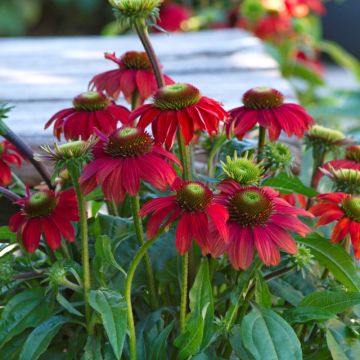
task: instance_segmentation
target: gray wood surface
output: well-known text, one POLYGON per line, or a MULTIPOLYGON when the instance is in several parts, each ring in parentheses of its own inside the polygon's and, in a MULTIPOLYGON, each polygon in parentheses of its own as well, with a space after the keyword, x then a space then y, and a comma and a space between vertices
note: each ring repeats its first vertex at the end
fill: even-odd
MULTIPOLYGON (((15 106, 7 122, 12 129, 35 148, 40 144, 53 142, 51 129, 47 131, 42 130, 45 122, 57 111, 70 106, 73 97, 86 90, 89 80, 96 74, 117 67, 112 62, 103 58, 103 52, 114 52, 118 55, 130 50, 142 50, 141 43, 135 35, 113 37, 78 37, 18 38, 0 39, 0 102, 5 102, 15 106)), ((165 72, 176 81, 190 83, 198 87, 203 94, 221 101, 227 109, 239 106, 242 93, 254 86, 272 86, 283 92, 288 101, 296 101, 295 96, 288 82, 281 77, 276 63, 265 51, 260 41, 251 35, 241 30, 226 29, 228 30, 205 31, 194 33, 152 34, 151 38, 165 72)), ((27 166, 23 171, 29 171, 27 166)))

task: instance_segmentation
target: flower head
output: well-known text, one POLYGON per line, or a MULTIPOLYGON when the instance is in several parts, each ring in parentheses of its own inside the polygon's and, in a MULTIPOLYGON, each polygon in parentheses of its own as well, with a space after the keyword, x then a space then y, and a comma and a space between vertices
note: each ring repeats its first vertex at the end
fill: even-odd
POLYGON ((21 166, 23 157, 19 152, 16 147, 6 140, 0 142, 0 186, 8 186, 12 181, 12 176, 10 166, 15 164, 18 168, 21 166))
POLYGON ((322 194, 317 196, 318 204, 314 205, 309 211, 319 218, 316 226, 323 226, 336 221, 336 224, 333 229, 331 237, 333 243, 339 242, 344 239, 346 235, 350 235, 356 258, 360 260, 360 197, 340 192, 336 192, 332 193, 322 194))
POLYGON ((93 133, 95 128, 107 134, 115 130, 119 121, 125 124, 128 122, 129 111, 124 107, 116 104, 110 100, 103 94, 99 92, 89 91, 76 96, 73 100, 73 107, 62 110, 53 115, 45 126, 45 130, 54 123, 53 134, 59 141, 62 133, 66 140, 79 140, 77 139, 88 140, 93 133))
POLYGON ((235 151, 233 159, 229 156, 226 157, 226 162, 221 162, 222 168, 226 176, 234 180, 238 183, 245 186, 248 185, 253 185, 258 183, 260 179, 263 172, 263 168, 261 164, 255 163, 247 154, 243 157, 239 158, 235 151))
POLYGON ((232 180, 225 180, 218 186, 221 192, 217 201, 228 209, 229 215, 228 227, 229 231, 229 244, 226 249, 230 261, 234 268, 239 269, 247 269, 251 264, 255 247, 263 263, 268 266, 280 264, 280 248, 291 254, 297 253, 297 246, 289 231, 293 231, 303 236, 312 231, 298 219, 297 216, 312 216, 309 212, 294 207, 284 200, 279 197, 279 193, 267 187, 261 188, 254 186, 244 187, 232 180))
POLYGON ((177 158, 171 153, 163 149, 159 144, 155 144, 149 134, 142 129, 130 127, 123 127, 116 130, 108 136, 99 133, 100 139, 93 149, 94 161, 87 165, 84 169, 80 179, 80 183, 83 191, 86 195, 100 185, 106 197, 122 203, 127 193, 133 196, 139 192, 141 180, 149 183, 158 189, 163 190, 168 186, 172 184, 176 176, 175 171, 169 163, 169 161, 179 165, 177 158))
MULTIPOLYGON (((89 84, 91 88, 94 88, 98 91, 105 92, 107 95, 115 100, 116 100, 122 92, 127 102, 131 104, 134 96, 138 96, 137 103, 139 106, 147 99, 155 93, 157 89, 157 84, 151 65, 149 58, 145 52, 130 51, 125 53, 118 59, 115 54, 105 53, 105 58, 110 60, 118 65, 118 69, 111 70, 97 75, 93 77, 89 84)), ((163 75, 166 85, 174 83, 173 80, 166 75, 163 75)))
POLYGON ((177 32, 183 30, 182 26, 183 26, 184 22, 190 18, 190 11, 185 7, 178 4, 170 3, 165 3, 160 8, 159 19, 156 24, 161 28, 169 32, 177 32))
POLYGON ((179 219, 176 231, 176 247, 180 255, 184 255, 190 248, 193 238, 199 244, 204 254, 209 253, 212 246, 212 242, 218 237, 225 245, 228 239, 226 224, 228 218, 228 214, 224 206, 214 203, 214 195, 210 189, 202 183, 194 181, 182 181, 178 178, 174 184, 173 188, 176 192, 169 196, 164 197, 151 200, 144 204, 140 212, 141 216, 145 216, 150 215, 147 225, 147 234, 149 238, 154 237, 161 225, 167 226, 179 219))
POLYGON ((348 147, 347 146, 345 156, 347 160, 350 160, 360 164, 360 145, 352 145, 348 147))
POLYGON ((131 113, 130 119, 133 120, 140 116, 138 127, 145 128, 151 123, 154 137, 157 142, 165 143, 168 148, 171 148, 178 130, 180 130, 184 138, 186 144, 190 143, 194 136, 194 132, 198 130, 202 131, 206 131, 211 135, 217 133, 220 121, 227 121, 227 113, 217 101, 203 96, 197 88, 189 84, 174 84, 163 87, 155 93, 152 104, 143 105, 131 113))
POLYGON ((306 142, 308 147, 313 147, 317 151, 326 150, 324 151, 335 150, 340 146, 345 145, 348 141, 343 133, 339 131, 316 124, 312 127, 311 127, 306 135, 306 142))
POLYGON ((9 228, 18 235, 19 240, 21 239, 25 249, 29 252, 34 252, 39 246, 41 233, 51 249, 55 250, 61 246, 61 236, 71 242, 75 240, 75 232, 70 222, 79 220, 78 207, 75 193, 73 189, 68 190, 61 192, 56 192, 49 190, 44 190, 31 194, 27 188, 27 195, 16 203, 21 206, 21 211, 17 213, 10 218, 9 228))
POLYGON ((360 170, 340 168, 341 169, 335 170, 334 168, 330 168, 330 171, 325 174, 330 177, 334 184, 335 191, 342 191, 348 193, 360 193, 360 170))
POLYGON ((148 20, 154 23, 158 17, 159 13, 159 7, 163 0, 109 0, 110 4, 113 6, 116 18, 118 19, 121 24, 133 25, 136 21, 141 20, 148 20))
POLYGON ((278 142, 269 143, 264 146, 259 156, 262 161, 263 165, 265 169, 275 171, 288 170, 292 166, 293 162, 293 155, 290 149, 286 144, 278 142))
POLYGON ((249 90, 243 95, 243 102, 244 106, 236 108, 230 111, 230 121, 227 125, 227 131, 228 137, 233 132, 238 139, 242 139, 248 131, 258 124, 268 129, 270 140, 274 141, 278 139, 282 129, 289 137, 294 135, 300 138, 304 135, 305 131, 314 123, 313 119, 307 114, 304 108, 299 105, 291 103, 284 103, 284 97, 278 90, 265 87, 257 87, 249 90))

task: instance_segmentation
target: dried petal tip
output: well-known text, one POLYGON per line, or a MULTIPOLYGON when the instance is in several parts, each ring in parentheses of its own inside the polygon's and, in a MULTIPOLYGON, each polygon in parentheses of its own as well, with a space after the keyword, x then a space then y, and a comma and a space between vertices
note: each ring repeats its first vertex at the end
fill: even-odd
POLYGON ((110 135, 105 147, 104 152, 114 157, 130 157, 142 155, 152 150, 153 141, 148 133, 139 128, 123 127, 118 129, 110 135))
POLYGON ((205 210, 208 205, 211 201, 213 197, 213 195, 211 191, 208 187, 201 183, 192 181, 193 182, 183 182, 177 190, 176 195, 176 200, 179 206, 184 209, 191 212, 196 211, 201 211, 205 210))
POLYGON ((246 187, 236 192, 229 202, 229 210, 230 220, 235 222, 244 227, 258 226, 266 223, 272 213, 273 205, 271 199, 266 194, 266 193, 259 188, 255 187, 246 187))
POLYGON ((280 170, 287 169, 291 166, 293 161, 293 157, 292 153, 290 149, 287 145, 282 143, 275 142, 273 143, 269 143, 265 145, 260 155, 261 160, 262 159, 264 167, 271 170, 280 170))
POLYGON ((353 145, 346 148, 346 159, 354 161, 358 163, 360 163, 360 145, 353 145))
POLYGON ((329 146, 334 145, 338 145, 342 143, 346 138, 344 134, 342 132, 328 128, 318 125, 314 125, 308 132, 306 136, 308 140, 313 146, 315 145, 319 145, 323 146, 325 145, 329 146))
POLYGON ((151 64, 149 59, 146 53, 144 52, 132 51, 128 51, 121 56, 121 61, 125 68, 135 70, 147 70, 151 69, 151 64))
POLYGON ((154 96, 154 106, 162 110, 180 110, 193 105, 197 104, 201 98, 201 94, 199 90, 195 87, 189 84, 174 84, 160 88, 154 96))
POLYGON ((344 211, 347 217, 355 221, 360 223, 360 197, 346 197, 342 202, 342 208, 344 211))
POLYGON ((282 105, 284 100, 282 93, 275 89, 267 87, 256 87, 249 90, 244 94, 242 99, 243 103, 246 108, 255 109, 267 109, 276 108, 282 105))
POLYGON ((148 19, 153 22, 158 18, 159 14, 159 7, 163 0, 108 0, 114 9, 115 15, 120 22, 121 23, 127 24, 131 25, 138 20, 144 19, 148 19))
POLYGON ((261 164, 257 164, 247 157, 247 153, 244 158, 238 158, 235 151, 233 159, 229 156, 226 157, 226 162, 221 162, 222 167, 223 171, 228 177, 233 179, 240 184, 245 186, 248 185, 253 185, 259 182, 263 171, 263 168, 261 164))
POLYGON ((44 190, 31 195, 24 205, 23 209, 25 216, 29 218, 36 217, 44 217, 51 214, 55 208, 57 204, 57 200, 53 192, 44 190))
POLYGON ((73 99, 73 105, 76 110, 83 111, 92 111, 101 110, 105 108, 110 104, 110 100, 103 94, 95 91, 89 91, 81 94, 77 96, 73 99))

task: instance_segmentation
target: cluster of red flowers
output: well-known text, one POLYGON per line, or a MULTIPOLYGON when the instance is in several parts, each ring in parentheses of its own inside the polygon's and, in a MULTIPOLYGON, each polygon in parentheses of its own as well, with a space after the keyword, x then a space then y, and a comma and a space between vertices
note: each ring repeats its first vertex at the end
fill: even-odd
MULTIPOLYGON (((212 136, 224 127, 229 138, 234 134, 240 141, 255 125, 267 129, 270 141, 278 140, 281 132, 301 138, 314 122, 302 107, 296 104, 284 103, 284 97, 279 91, 269 88, 252 88, 243 95, 243 106, 226 112, 217 101, 202 95, 197 88, 189 84, 174 84, 170 78, 166 77, 168 85, 156 90, 155 78, 145 54, 138 52, 128 52, 118 60, 114 55, 105 55, 118 64, 120 68, 95 76, 90 83, 92 90, 74 98, 74 107, 60 111, 51 118, 45 127, 49 127, 53 123, 54 134, 59 140, 62 134, 68 140, 87 140, 91 136, 98 136, 97 144, 92 148, 93 160, 84 167, 80 180, 81 191, 86 195, 100 185, 107 200, 121 203, 127 195, 134 196, 139 193, 142 180, 159 190, 171 189, 171 195, 150 200, 141 208, 140 215, 149 218, 147 222, 147 234, 149 239, 155 236, 161 227, 177 222, 176 235, 176 248, 182 256, 189 250, 194 239, 204 253, 216 257, 226 253, 234 268, 246 269, 251 265, 255 248, 261 260, 266 266, 277 265, 280 261, 280 248, 293 255, 298 249, 290 231, 304 236, 311 231, 297 216, 320 216, 319 225, 339 219, 333 234, 334 241, 340 241, 348 231, 353 239, 356 256, 360 255, 359 242, 360 216, 358 212, 359 199, 343 193, 319 197, 320 203, 311 209, 311 213, 295 206, 295 196, 285 197, 271 188, 239 183, 229 178, 222 181, 214 191, 200 181, 181 181, 173 166, 176 165, 178 173, 182 171, 181 164, 171 150, 178 134, 187 146, 193 141, 196 132, 205 132, 212 136), (121 93, 135 108, 132 112, 114 102, 121 93), (152 129, 152 137, 145 130, 150 124, 152 129), (153 100, 148 104, 142 105, 151 95, 153 100)), ((29 194, 18 202, 21 207, 21 212, 13 216, 9 227, 21 237, 25 248, 31 252, 38 248, 41 234, 53 250, 61 246, 61 236, 72 242, 75 237, 71 221, 78 221, 78 211, 74 190, 55 193, 49 190, 29 194)), ((20 157, 5 143, 0 148, 0 167, 7 162, 20 163, 20 157)), ((358 147, 349 147, 346 158, 339 166, 359 167, 358 147)), ((333 161, 330 166, 338 166, 333 161)), ((2 181, 8 181, 6 175, 2 181)))

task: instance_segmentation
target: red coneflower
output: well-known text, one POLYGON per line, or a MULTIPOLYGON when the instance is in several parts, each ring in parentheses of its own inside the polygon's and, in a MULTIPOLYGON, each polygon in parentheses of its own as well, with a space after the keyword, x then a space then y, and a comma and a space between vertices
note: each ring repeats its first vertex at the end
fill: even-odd
POLYGON ((305 208, 307 203, 307 197, 301 194, 293 193, 289 194, 280 194, 279 196, 285 200, 292 206, 296 206, 297 202, 301 208, 305 208))
POLYGON ((76 96, 73 100, 73 107, 61 110, 52 116, 50 120, 45 124, 45 130, 54 122, 53 135, 59 139, 62 133, 66 140, 77 140, 81 137, 82 140, 87 140, 90 136, 94 134, 94 129, 96 128, 105 133, 108 134, 115 130, 119 121, 124 124, 128 124, 129 110, 122 106, 116 104, 107 98, 104 94, 97 92, 89 91, 76 96))
POLYGON ((298 219, 297 216, 311 216, 313 215, 302 209, 292 207, 288 202, 279 197, 279 193, 268 187, 260 188, 255 186, 243 187, 233 180, 225 180, 218 186, 221 192, 218 196, 219 203, 227 207, 229 214, 228 228, 229 230, 229 245, 227 248, 229 259, 235 269, 247 269, 252 262, 254 249, 256 247, 259 256, 263 263, 268 266, 280 264, 280 253, 279 248, 284 249, 287 253, 293 254, 297 252, 297 244, 289 233, 290 230, 304 236, 312 231, 298 219))
POLYGON ((311 10, 319 15, 324 15, 326 11, 326 9, 324 5, 321 0, 285 0, 285 5, 290 15, 296 17, 304 17, 308 15, 311 10))
MULTIPOLYGON (((111 70, 97 75, 93 77, 89 84, 91 88, 95 88, 99 91, 103 91, 110 97, 116 100, 122 92, 125 98, 128 103, 132 104, 133 94, 138 95, 137 105, 141 105, 148 98, 154 94, 157 89, 157 84, 151 65, 146 52, 130 51, 125 53, 119 58, 115 57, 115 53, 105 53, 105 58, 110 60, 118 65, 118 69, 111 70)), ((171 84, 175 82, 169 77, 164 75, 165 84, 171 84)))
POLYGON ((22 163, 22 155, 18 151, 16 147, 6 140, 0 142, 0 186, 8 186, 12 181, 12 176, 10 166, 13 165, 20 167, 22 163))
POLYGON ((182 24, 190 18, 190 11, 185 7, 178 4, 167 3, 163 3, 160 9, 159 15, 159 19, 157 23, 159 27, 169 32, 177 32, 182 30, 182 24))
POLYGON ((257 124, 268 129, 270 140, 274 141, 278 139, 282 129, 289 137, 294 135, 300 138, 304 135, 305 131, 315 122, 306 112, 304 108, 297 104, 289 103, 284 103, 284 98, 281 92, 273 88, 261 87, 256 87, 247 91, 243 96, 243 106, 230 110, 230 121, 227 125, 227 131, 228 137, 233 132, 238 139, 242 139, 246 133, 252 129, 257 124))
POLYGON ((337 220, 337 222, 333 229, 331 237, 332 242, 335 243, 339 242, 344 239, 346 235, 350 235, 356 259, 360 259, 360 197, 340 192, 333 192, 335 193, 330 193, 318 195, 316 198, 319 202, 318 204, 313 206, 309 211, 319 218, 317 226, 325 225, 337 220))
POLYGON ((349 169, 356 170, 360 171, 360 145, 353 145, 346 148, 345 159, 332 160, 325 163, 320 167, 316 173, 315 178, 316 183, 318 183, 325 173, 329 172, 333 169, 336 170, 345 169, 349 169))
POLYGON ((86 195, 100 185, 106 197, 122 203, 127 193, 133 196, 139 192, 141 180, 147 182, 160 190, 164 190, 167 186, 172 184, 176 176, 176 173, 167 160, 168 160, 180 166, 178 159, 171 153, 163 149, 159 144, 155 144, 149 134, 142 129, 129 127, 123 127, 116 130, 108 137, 99 133, 100 140, 93 148, 94 161, 87 165, 84 169, 80 179, 80 183, 83 191, 86 195))
POLYGON ((177 179, 174 183, 173 187, 175 194, 151 200, 144 204, 140 212, 141 217, 151 214, 147 224, 147 235, 149 239, 153 238, 158 231, 161 225, 167 226, 179 219, 176 231, 176 247, 180 255, 184 255, 190 248, 193 238, 207 254, 209 245, 215 232, 225 244, 228 240, 228 236, 226 224, 228 217, 227 210, 221 205, 215 203, 213 193, 208 187, 201 183, 196 181, 184 181, 177 179))
POLYGON ((179 128, 184 138, 186 145, 190 143, 194 136, 196 130, 206 131, 211 135, 217 133, 220 121, 226 121, 228 115, 218 102, 214 100, 201 95, 200 91, 195 87, 189 84, 174 84, 163 87, 154 94, 154 100, 152 104, 143 105, 131 113, 130 119, 133 120, 140 116, 138 127, 145 128, 151 123, 154 137, 157 142, 165 143, 168 148, 172 147, 175 136, 179 128))
POLYGON ((33 253, 39 246, 41 233, 52 250, 58 249, 61 245, 61 236, 72 243, 75 239, 75 233, 71 221, 79 221, 78 206, 76 196, 74 190, 70 189, 62 192, 56 192, 49 190, 41 190, 31 195, 28 188, 26 196, 16 203, 21 206, 21 211, 17 213, 10 218, 9 228, 14 232, 16 232, 19 239, 21 239, 24 246, 27 251, 33 253))

